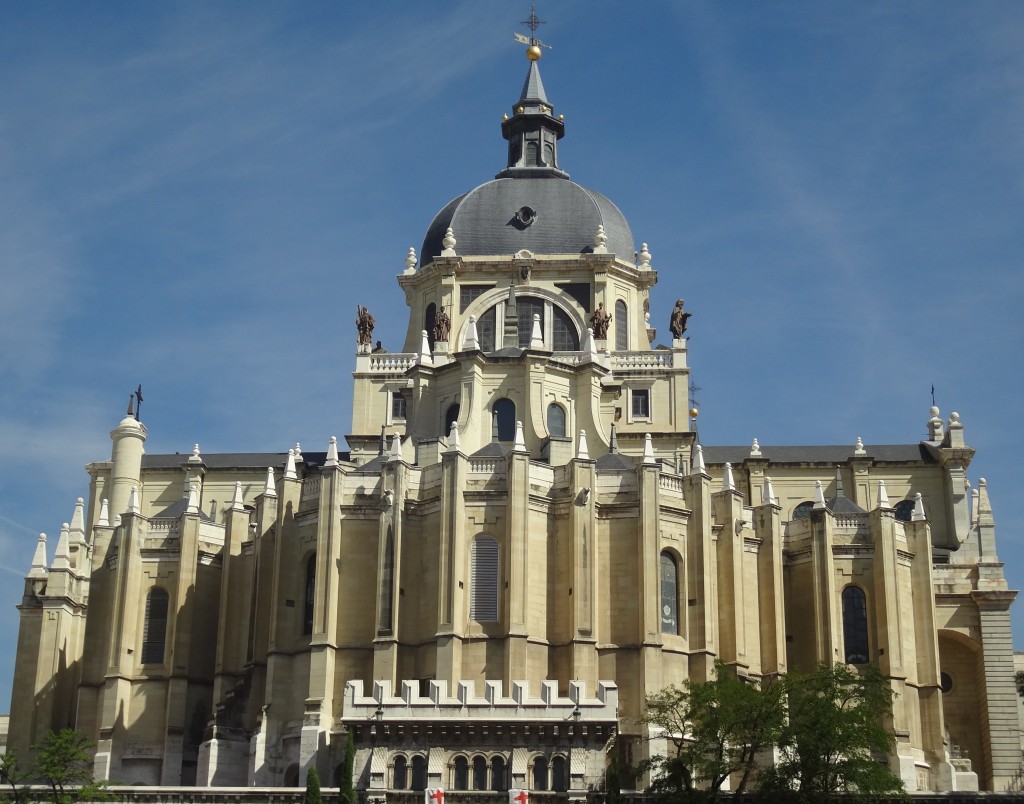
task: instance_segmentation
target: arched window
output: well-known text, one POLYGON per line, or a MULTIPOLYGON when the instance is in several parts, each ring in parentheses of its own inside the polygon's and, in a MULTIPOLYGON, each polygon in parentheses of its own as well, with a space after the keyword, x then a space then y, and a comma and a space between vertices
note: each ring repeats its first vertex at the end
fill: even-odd
POLYGON ((621 351, 628 350, 629 346, 628 331, 628 321, 626 303, 620 299, 615 301, 614 310, 613 321, 615 329, 615 338, 616 350, 621 351))
POLYGON ((454 759, 453 773, 451 782, 453 790, 467 790, 469 786, 469 764, 466 756, 459 756, 454 759))
POLYGON ((678 569, 675 557, 668 551, 664 551, 660 554, 661 596, 661 633, 674 634, 679 634, 678 587, 678 569))
POLYGON ((380 609, 380 621, 379 628, 381 632, 391 633, 393 614, 392 610, 394 577, 394 540, 392 528, 389 524, 386 537, 381 576, 380 592, 381 596, 380 609))
POLYGON ((842 591, 843 628, 844 632, 845 660, 848 664, 865 664, 869 662, 868 630, 866 597, 864 591, 857 586, 849 585, 842 591))
POLYGON ((286 770, 284 774, 283 783, 284 787, 298 787, 299 771, 299 767, 297 763, 292 763, 286 770))
POLYGON ((555 756, 551 762, 551 790, 558 792, 565 792, 568 787, 568 782, 566 770, 566 761, 564 757, 560 756, 555 756))
POLYGON ((546 757, 538 755, 534 760, 533 767, 533 790, 546 791, 548 788, 548 763, 546 757))
POLYGON ((164 663, 169 602, 169 595, 163 588, 153 587, 147 596, 144 623, 142 653, 141 660, 143 664, 157 664, 164 663))
POLYGON ((436 322, 436 305, 431 303, 425 308, 423 329, 427 332, 428 342, 432 351, 434 347, 434 329, 436 322))
POLYGON ((547 428, 550 436, 564 437, 566 434, 566 414, 564 408, 555 403, 551 403, 548 407, 547 412, 547 428))
POLYGON ((552 343, 551 347, 553 351, 578 351, 580 347, 579 334, 569 315, 563 310, 557 306, 552 306, 552 343))
POLYGON ((444 418, 444 428, 443 435, 447 437, 451 430, 451 425, 458 420, 460 411, 460 406, 458 403, 454 403, 447 408, 444 418))
POLYGON ((425 790, 427 783, 427 768, 425 756, 420 755, 415 755, 412 760, 412 780, 411 789, 419 791, 425 790))
POLYGON ((497 755, 491 758, 491 789, 495 791, 504 791, 507 789, 506 776, 506 764, 503 756, 497 755))
POLYGON ((902 500, 894 505, 894 516, 896 520, 906 522, 911 522, 916 500, 902 500))
POLYGON ((481 755, 478 755, 473 758, 473 774, 472 785, 474 790, 487 790, 487 763, 485 757, 481 755))
POLYGON ((497 318, 496 311, 497 307, 492 307, 477 318, 477 328, 479 347, 483 352, 491 352, 495 351, 497 318))
POLYGON ((307 561, 305 583, 303 635, 311 635, 313 631, 314 608, 315 598, 316 554, 315 551, 307 561))
POLYGON ((499 553, 497 541, 492 537, 483 535, 475 538, 473 542, 471 561, 471 603, 470 618, 479 622, 492 622, 498 620, 499 553))
POLYGON ((498 441, 510 442, 515 440, 515 404, 511 399, 503 398, 495 401, 492 410, 497 428, 498 441))
POLYGON ((806 501, 797 505, 794 509, 792 515, 792 519, 795 520, 808 518, 815 505, 814 501, 806 501))
POLYGON ((408 786, 408 767, 406 758, 400 755, 395 757, 393 767, 393 771, 392 788, 398 790, 405 790, 408 786))

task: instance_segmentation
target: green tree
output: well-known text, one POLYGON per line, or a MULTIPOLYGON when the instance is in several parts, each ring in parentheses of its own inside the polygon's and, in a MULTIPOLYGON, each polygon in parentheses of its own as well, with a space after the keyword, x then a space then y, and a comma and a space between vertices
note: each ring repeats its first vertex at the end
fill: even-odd
POLYGON ((342 775, 339 781, 339 799, 342 804, 355 804, 356 798, 353 779, 355 754, 354 737, 353 732, 350 728, 347 733, 344 759, 342 769, 342 775))
POLYGON ((16 751, 12 748, 9 753, 0 756, 0 784, 10 787, 11 793, 11 799, 17 804, 21 804, 24 798, 24 793, 21 786, 28 778, 28 774, 20 769, 16 751))
POLYGON ((320 782, 318 773, 315 767, 310 767, 308 771, 307 776, 304 800, 304 804, 322 804, 322 798, 320 788, 320 782))
POLYGON ((647 698, 644 721, 658 727, 674 746, 674 755, 655 759, 651 767, 655 775, 650 791, 678 798, 716 798, 726 780, 738 776, 734 790, 740 795, 745 790, 753 772, 756 755, 776 742, 783 728, 785 709, 782 684, 776 681, 749 683, 740 679, 724 664, 717 663, 713 679, 702 683, 685 682, 680 686, 673 685, 647 698))
POLYGON ((94 744, 84 735, 69 727, 57 732, 49 732, 40 744, 33 747, 36 757, 32 775, 50 786, 55 804, 65 804, 80 800, 97 800, 105 797, 103 791, 106 782, 95 782, 92 775, 90 751, 94 744))
POLYGON ((1018 694, 1020 697, 1024 697, 1024 671, 1017 671, 1015 674, 1015 682, 1018 694))
POLYGON ((784 794, 818 802, 833 799, 837 793, 857 793, 870 796, 898 793, 903 789, 902 783, 880 759, 891 751, 895 740, 884 724, 884 719, 891 714, 894 693, 888 681, 876 667, 869 666, 858 672, 844 663, 831 666, 823 665, 810 675, 791 674, 785 681, 788 703, 788 719, 778 741, 783 757, 775 766, 762 772, 760 780, 762 790, 775 796, 784 794))

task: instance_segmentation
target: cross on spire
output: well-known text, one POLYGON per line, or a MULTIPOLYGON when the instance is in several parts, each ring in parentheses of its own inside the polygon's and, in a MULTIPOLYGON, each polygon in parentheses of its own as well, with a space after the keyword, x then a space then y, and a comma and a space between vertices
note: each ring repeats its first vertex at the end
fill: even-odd
MULTIPOLYGON (((518 33, 513 33, 517 42, 533 47, 540 48, 542 47, 550 49, 550 46, 544 43, 536 37, 536 32, 540 25, 546 24, 546 21, 538 18, 535 11, 535 6, 531 4, 531 9, 530 16, 525 20, 520 21, 520 24, 526 25, 531 30, 531 35, 527 37, 518 33)), ((537 58, 539 58, 539 49, 537 52, 537 58)))

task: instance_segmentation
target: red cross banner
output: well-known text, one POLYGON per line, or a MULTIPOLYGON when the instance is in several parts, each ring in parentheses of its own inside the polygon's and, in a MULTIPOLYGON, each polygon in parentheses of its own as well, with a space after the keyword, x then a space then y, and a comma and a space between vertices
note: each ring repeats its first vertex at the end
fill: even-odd
POLYGON ((424 804, 444 804, 445 794, 444 790, 440 788, 425 788, 425 795, 424 804))
POLYGON ((522 789, 509 789, 509 804, 528 804, 529 796, 529 791, 522 789))

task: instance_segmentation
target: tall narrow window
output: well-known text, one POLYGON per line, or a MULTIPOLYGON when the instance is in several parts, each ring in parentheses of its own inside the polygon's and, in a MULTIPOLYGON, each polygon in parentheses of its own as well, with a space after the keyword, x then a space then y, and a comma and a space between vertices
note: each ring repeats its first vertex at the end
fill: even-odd
POLYGON ((866 597, 864 591, 858 587, 852 585, 846 587, 842 593, 842 602, 845 654, 845 661, 849 664, 865 664, 869 662, 868 651, 868 634, 866 597))
POLYGON ((381 632, 390 633, 392 629, 392 615, 394 572, 394 542, 392 526, 389 526, 386 537, 381 576, 380 592, 381 596, 380 609, 380 622, 379 627, 381 632))
POLYGON ((568 784, 566 769, 566 761, 564 757, 560 756, 555 756, 551 762, 551 790, 558 792, 563 792, 567 790, 568 784))
POLYGON ((579 335, 576 328, 568 314, 557 306, 552 306, 552 351, 578 351, 580 347, 579 335))
POLYGON ((424 315, 424 322, 423 329, 427 332, 428 342, 432 351, 434 346, 434 329, 436 322, 436 304, 430 303, 426 308, 424 315))
POLYGON ((407 416, 407 401, 400 391, 393 391, 391 394, 391 422, 404 421, 407 416))
POLYGON ((650 393, 649 389, 634 389, 630 391, 631 409, 631 414, 633 419, 650 419, 651 415, 650 406, 650 393))
POLYGON ((311 635, 313 631, 314 608, 315 598, 316 555, 315 551, 307 562, 306 569, 304 607, 303 635, 311 635))
POLYGON ((498 620, 499 555, 498 544, 494 538, 486 535, 476 537, 473 543, 471 577, 471 605, 470 618, 480 622, 492 622, 498 620))
POLYGON ((427 781, 427 769, 425 756, 417 755, 412 758, 412 781, 411 786, 413 790, 421 791, 426 789, 427 781))
POLYGON ((452 789, 457 790, 467 790, 469 778, 469 765, 466 756, 457 756, 454 762, 452 782, 452 789))
POLYGON ((503 398, 495 402, 492 410, 497 428, 497 437, 498 441, 510 442, 515 440, 515 404, 511 399, 503 398))
POLYGON ((408 767, 406 758, 400 755, 394 758, 392 788, 398 790, 405 790, 408 786, 408 767))
POLYGON ((566 433, 566 414, 564 408, 555 403, 551 403, 548 407, 547 412, 547 425, 549 436, 564 437, 566 433))
POLYGON ((444 430, 443 435, 447 437, 451 430, 451 425, 458 420, 460 411, 460 405, 456 403, 449 406, 446 410, 444 420, 444 430))
POLYGON ((163 588, 153 587, 147 597, 146 604, 142 651, 142 664, 154 664, 163 663, 165 656, 165 652, 169 599, 168 594, 163 588))
POLYGON ((535 313, 540 316, 540 326, 542 337, 545 330, 545 305, 540 299, 527 297, 518 297, 517 302, 519 348, 528 348, 531 342, 533 325, 533 317, 535 313))
POLYGON ((620 299, 615 302, 613 320, 615 331, 616 350, 621 351, 628 350, 628 325, 627 308, 625 302, 620 299))
POLYGON ((473 758, 473 790, 487 790, 487 763, 485 757, 481 755, 478 755, 473 758))
POLYGON ((495 350, 496 338, 496 330, 497 322, 496 307, 492 307, 479 316, 477 323, 477 327, 478 339, 481 351, 486 352, 492 352, 495 350))
POLYGON ((543 756, 538 756, 534 759, 533 770, 533 790, 546 791, 548 788, 548 764, 547 759, 543 756))
POLYGON ((504 757, 497 755, 491 759, 491 789, 494 791, 503 791, 507 789, 506 778, 506 765, 504 757))
POLYGON ((678 609, 678 569, 675 557, 669 551, 663 551, 660 556, 661 592, 661 633, 679 634, 678 609))

